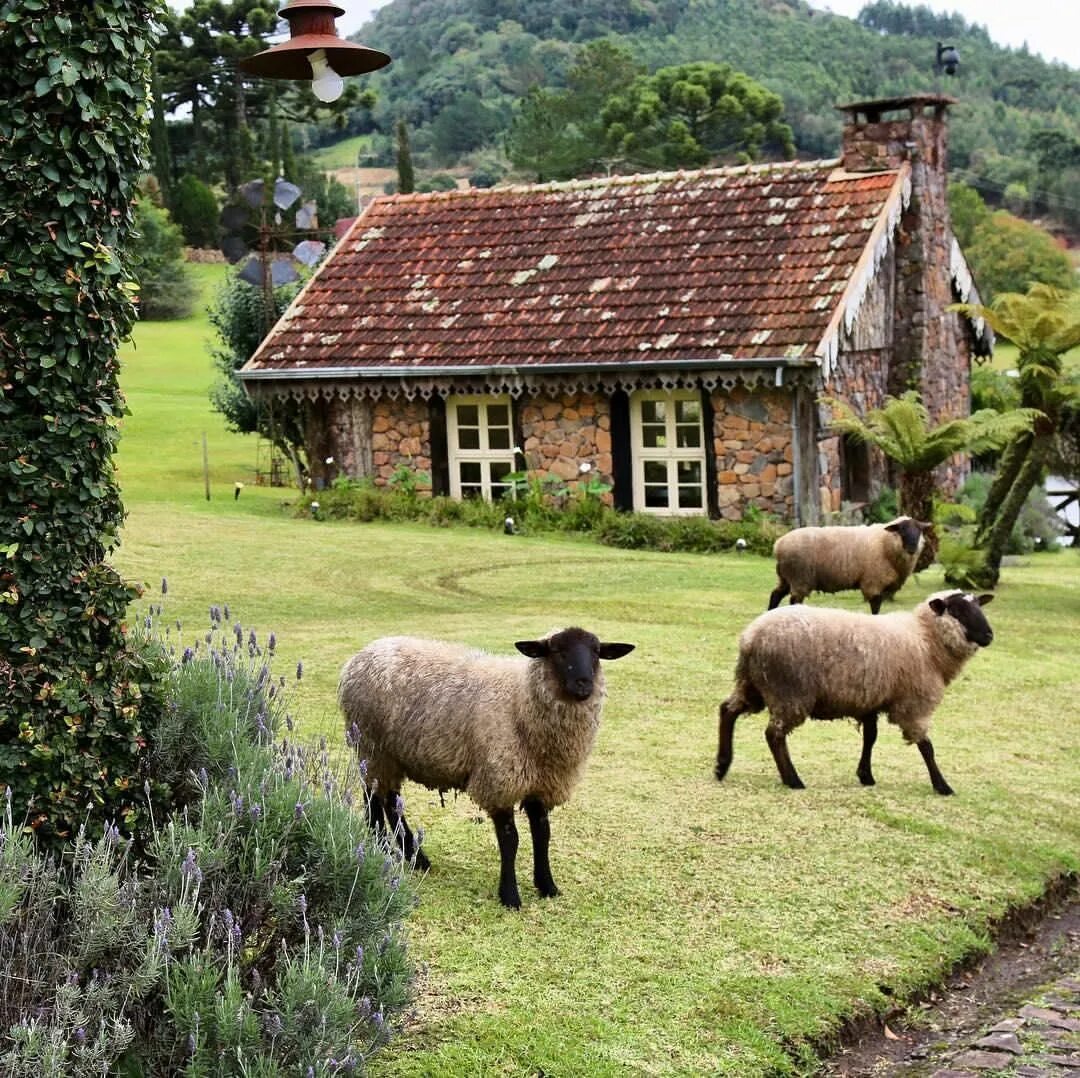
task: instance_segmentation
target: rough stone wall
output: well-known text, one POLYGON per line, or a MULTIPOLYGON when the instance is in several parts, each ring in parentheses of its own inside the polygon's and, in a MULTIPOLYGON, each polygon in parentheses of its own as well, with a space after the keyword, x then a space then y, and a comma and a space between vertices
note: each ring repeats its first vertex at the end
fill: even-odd
POLYGON ((432 468, 428 403, 424 401, 381 398, 372 404, 371 437, 371 476, 378 486, 385 486, 396 470, 403 466, 428 476, 428 482, 417 487, 419 491, 430 492, 430 477, 432 468))
MULTIPOLYGON (((947 200, 947 98, 929 102, 917 100, 906 106, 895 105, 890 111, 907 111, 903 117, 881 121, 879 112, 869 117, 875 122, 859 122, 857 117, 845 126, 843 142, 844 168, 855 172, 897 168, 905 159, 911 166, 912 197, 902 217, 894 242, 892 262, 894 281, 892 320, 892 353, 885 389, 893 397, 911 388, 918 389, 935 423, 969 414, 970 347, 966 328, 959 315, 945 310, 955 300, 950 261, 952 237, 947 200)), ((961 483, 969 470, 965 458, 955 458, 937 472, 940 489, 949 494, 961 483)), ((839 386, 835 393, 851 399, 839 386)))
POLYGON ((515 415, 523 440, 522 446, 528 470, 554 475, 564 480, 577 479, 581 463, 592 464, 590 474, 608 483, 612 481, 612 455, 610 409, 608 400, 604 395, 563 395, 558 398, 524 397, 515 402, 515 415))
POLYGON ((723 519, 740 520, 746 508, 753 505, 784 520, 794 520, 794 456, 791 395, 785 390, 749 391, 741 386, 729 391, 717 390, 710 396, 714 414, 713 444, 716 456, 718 509, 723 519))

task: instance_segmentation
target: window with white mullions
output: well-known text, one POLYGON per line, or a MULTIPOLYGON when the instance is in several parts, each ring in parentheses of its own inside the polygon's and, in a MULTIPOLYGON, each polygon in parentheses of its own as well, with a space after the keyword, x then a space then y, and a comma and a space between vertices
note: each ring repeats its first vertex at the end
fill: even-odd
POLYGON ((447 400, 447 436, 451 495, 456 498, 481 498, 493 500, 501 497, 510 490, 505 478, 515 470, 511 405, 508 397, 452 396, 447 400))
POLYGON ((702 406, 699 393, 691 391, 645 391, 634 394, 631 400, 631 435, 633 443, 634 477, 634 506, 636 510, 664 515, 683 515, 704 514, 707 505, 705 485, 706 477, 702 406))

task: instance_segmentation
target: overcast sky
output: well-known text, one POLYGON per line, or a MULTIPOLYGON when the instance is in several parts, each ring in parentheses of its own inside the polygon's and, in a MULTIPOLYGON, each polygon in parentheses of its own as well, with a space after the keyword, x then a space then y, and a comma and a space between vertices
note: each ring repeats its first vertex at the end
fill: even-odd
MULTIPOLYGON (((935 11, 960 13, 967 21, 986 26, 996 43, 1017 48, 1026 42, 1031 51, 1080 69, 1080 4, 1075 0, 920 0, 935 11)), ((344 36, 355 33, 386 0, 337 0, 347 13, 338 20, 339 32, 344 36)), ((867 0, 816 0, 814 6, 854 18, 867 0)), ((171 0, 174 7, 183 8, 188 0, 171 0)), ((962 42, 955 42, 959 49, 963 60, 962 42)))

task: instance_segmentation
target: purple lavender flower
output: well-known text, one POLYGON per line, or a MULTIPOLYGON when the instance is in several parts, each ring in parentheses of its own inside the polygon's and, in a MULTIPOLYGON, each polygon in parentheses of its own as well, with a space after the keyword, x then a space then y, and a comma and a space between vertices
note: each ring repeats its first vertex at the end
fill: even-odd
POLYGON ((295 819, 299 820, 303 818, 305 814, 305 807, 304 803, 298 801, 295 806, 294 811, 294 815, 295 819))
POLYGON ((296 680, 299 681, 302 679, 303 673, 303 665, 302 661, 298 661, 296 669, 296 680))
POLYGON ((302 916, 306 917, 307 910, 308 906, 306 896, 302 893, 298 896, 297 905, 302 916))
POLYGON ((187 854, 181 865, 180 871, 183 876, 187 878, 193 878, 197 886, 201 882, 203 877, 202 872, 198 865, 195 851, 189 847, 187 854))
POLYGON ((74 1032, 74 1038, 79 1045, 83 1045, 86 1040, 86 1032, 84 1027, 78 1027, 74 1032))
POLYGON ((261 819, 262 813, 261 806, 257 803, 253 803, 249 810, 250 815, 253 820, 257 822, 261 819))
MULTIPOLYGON (((364 949, 362 945, 357 945, 355 951, 355 959, 357 967, 362 967, 364 959, 364 949)), ((366 997, 362 1002, 367 1002, 368 1007, 370 1007, 370 1002, 366 1001, 366 997)))
POLYGON ((161 583, 161 593, 164 595, 168 593, 168 585, 167 578, 163 577, 161 583))
POLYGON ((267 645, 269 653, 273 653, 276 647, 276 636, 274 632, 270 632, 267 645))
POLYGON ((339 952, 343 942, 343 938, 339 930, 335 930, 332 940, 332 944, 335 950, 339 952))
POLYGON ((194 650, 190 647, 185 647, 182 657, 182 665, 191 662, 194 657, 194 650))

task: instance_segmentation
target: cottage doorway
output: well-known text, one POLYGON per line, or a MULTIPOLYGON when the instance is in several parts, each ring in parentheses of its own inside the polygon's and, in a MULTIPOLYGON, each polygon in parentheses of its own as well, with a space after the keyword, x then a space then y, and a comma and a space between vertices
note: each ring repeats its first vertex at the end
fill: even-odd
POLYGON ((447 446, 449 462, 450 493, 453 498, 480 498, 496 500, 510 491, 505 478, 514 471, 512 409, 510 396, 453 395, 447 399, 447 446))
POLYGON ((633 497, 635 510, 663 515, 699 515, 707 512, 705 440, 703 434, 703 412, 700 392, 694 391, 667 391, 651 390, 635 392, 631 397, 630 417, 634 482, 633 497))

